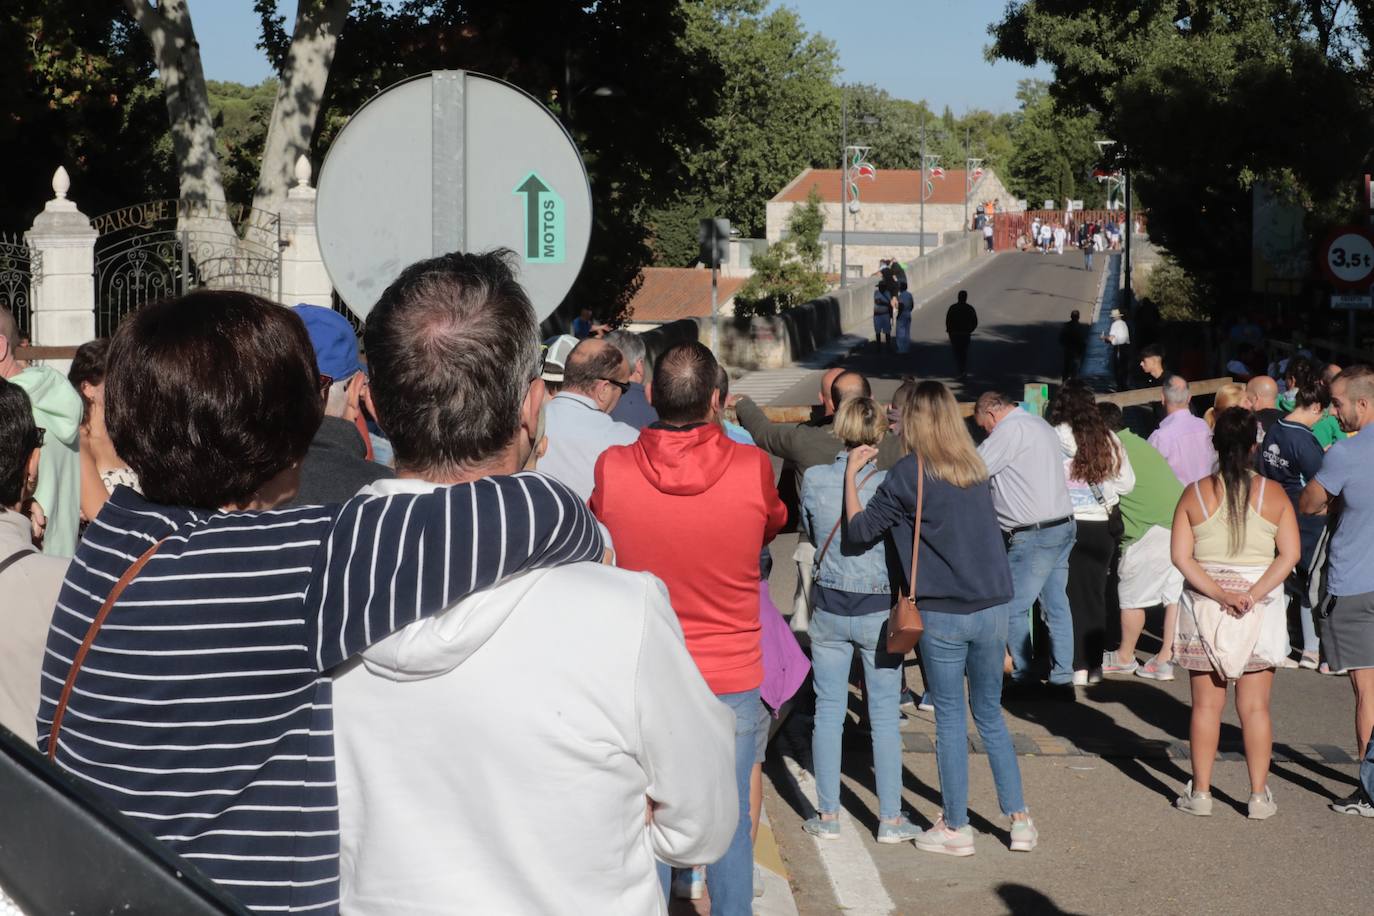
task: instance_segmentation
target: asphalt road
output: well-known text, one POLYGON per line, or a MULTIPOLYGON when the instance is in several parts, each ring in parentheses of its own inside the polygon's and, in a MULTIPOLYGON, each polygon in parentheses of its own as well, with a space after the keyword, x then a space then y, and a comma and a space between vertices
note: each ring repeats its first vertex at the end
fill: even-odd
MULTIPOLYGON (((870 341, 839 363, 867 374, 879 399, 888 398, 906 374, 946 381, 961 400, 973 400, 981 391, 999 386, 1018 398, 1025 383, 1058 381, 1063 361, 1057 341, 1059 329, 1074 308, 1081 311, 1083 322, 1090 322, 1099 291, 1105 258, 1098 259, 1096 272, 1084 271, 1080 254, 1067 252, 1063 256, 1008 252, 982 257, 972 270, 918 301, 911 328, 912 350, 906 355, 879 351, 874 344, 871 324, 847 330, 870 341), (945 311, 965 289, 980 318, 970 351, 969 377, 961 382, 953 378, 956 370, 944 328, 945 311)), ((802 379, 771 403, 781 406, 815 403, 820 371, 802 379)))

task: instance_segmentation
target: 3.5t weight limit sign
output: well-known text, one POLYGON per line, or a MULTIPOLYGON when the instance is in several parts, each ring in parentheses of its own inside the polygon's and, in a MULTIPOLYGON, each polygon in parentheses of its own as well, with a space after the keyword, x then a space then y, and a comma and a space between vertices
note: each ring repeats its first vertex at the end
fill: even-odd
POLYGON ((1360 289, 1369 287, 1374 278, 1374 240, 1369 231, 1361 227, 1343 227, 1332 233, 1324 249, 1323 270, 1334 286, 1344 289, 1360 289))

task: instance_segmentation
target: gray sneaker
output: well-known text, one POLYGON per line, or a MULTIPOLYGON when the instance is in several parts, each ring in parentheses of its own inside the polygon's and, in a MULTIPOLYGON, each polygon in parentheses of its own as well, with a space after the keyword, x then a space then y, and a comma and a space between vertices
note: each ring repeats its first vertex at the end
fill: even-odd
POLYGON ((1273 799, 1272 791, 1266 786, 1262 793, 1252 794, 1248 802, 1248 818, 1259 820, 1267 819, 1277 813, 1277 806, 1273 799))
POLYGON ((966 825, 956 830, 948 827, 941 816, 930 829, 919 834, 914 841, 919 850, 954 856, 970 856, 975 853, 974 842, 974 834, 971 826, 966 825))
POLYGON ((805 821, 802 828, 809 834, 820 839, 829 840, 837 840, 840 836, 840 822, 838 817, 831 819, 822 819, 819 814, 805 821))
POLYGON ((1121 663, 1115 650, 1104 651, 1100 671, 1105 675, 1129 675, 1135 673, 1140 665, 1133 656, 1128 663, 1121 663))
POLYGON ((1353 794, 1344 799, 1332 803, 1329 807, 1334 811, 1338 813, 1355 815, 1367 818, 1374 818, 1374 807, 1366 796, 1363 790, 1356 790, 1353 794))
POLYGON ((883 844, 897 844, 912 841, 923 832, 903 815, 898 821, 894 822, 881 821, 879 825, 876 838, 877 842, 883 844))
POLYGON ((1176 799, 1175 805, 1180 810, 1196 816, 1210 816, 1212 812, 1212 798, 1210 792, 1194 792, 1191 779, 1187 784, 1184 794, 1176 799))
POLYGON ((1029 817, 1023 820, 1012 820, 1010 835, 1010 850, 1028 852, 1034 849, 1038 843, 1038 831, 1029 817))

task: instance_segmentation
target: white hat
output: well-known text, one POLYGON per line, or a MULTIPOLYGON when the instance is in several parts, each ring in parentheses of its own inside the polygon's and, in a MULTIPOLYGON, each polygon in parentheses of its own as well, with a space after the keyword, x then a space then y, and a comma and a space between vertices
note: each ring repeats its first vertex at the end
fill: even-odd
POLYGON ((580 341, 575 336, 565 334, 552 339, 544 346, 543 363, 541 377, 544 381, 549 382, 562 383, 564 376, 564 370, 568 356, 580 341))
POLYGON ((1118 309, 1112 309, 1110 313, 1110 318, 1115 319, 1119 319, 1123 318, 1122 312, 1118 309))

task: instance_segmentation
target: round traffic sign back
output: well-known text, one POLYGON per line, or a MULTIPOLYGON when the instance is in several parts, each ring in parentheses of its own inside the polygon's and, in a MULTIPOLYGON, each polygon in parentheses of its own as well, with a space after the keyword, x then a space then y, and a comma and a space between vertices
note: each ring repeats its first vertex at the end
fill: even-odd
POLYGON ((1322 254, 1322 267, 1329 280, 1338 288, 1351 289, 1368 287, 1374 279, 1374 238, 1367 228, 1355 226, 1347 226, 1335 230, 1328 239, 1322 254))
POLYGON ((566 297, 586 257, 592 222, 590 187, 582 159, 571 137, 547 108, 519 88, 489 76, 466 71, 436 71, 395 84, 361 106, 333 142, 320 169, 316 207, 317 226, 324 263, 337 292, 353 313, 364 319, 384 290, 408 264, 452 251, 482 251, 503 246, 517 253, 520 280, 542 321, 566 297))

